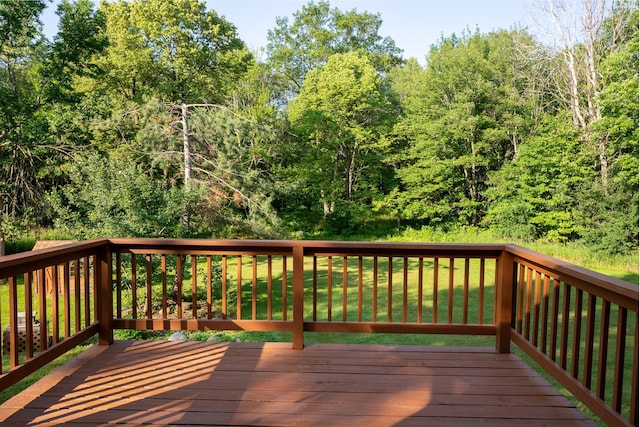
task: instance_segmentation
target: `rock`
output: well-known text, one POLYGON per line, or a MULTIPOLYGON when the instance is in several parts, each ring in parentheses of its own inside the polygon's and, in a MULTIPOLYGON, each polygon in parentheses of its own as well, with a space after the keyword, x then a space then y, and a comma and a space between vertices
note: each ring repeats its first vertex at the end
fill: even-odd
POLYGON ((187 336, 184 333, 180 332, 175 332, 169 337, 168 341, 185 341, 187 340, 187 336))

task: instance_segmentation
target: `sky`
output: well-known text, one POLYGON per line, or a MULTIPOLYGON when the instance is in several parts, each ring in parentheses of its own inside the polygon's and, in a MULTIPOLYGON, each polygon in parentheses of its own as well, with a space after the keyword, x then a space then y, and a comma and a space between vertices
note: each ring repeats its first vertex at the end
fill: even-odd
MULTIPOLYGON (((438 42, 442 35, 447 37, 454 33, 459 35, 467 28, 474 32, 477 27, 483 34, 500 29, 510 29, 515 26, 527 27, 532 8, 532 0, 331 0, 331 6, 345 11, 355 9, 360 12, 380 13, 383 23, 379 34, 384 37, 390 36, 399 48, 403 50, 405 58, 416 57, 422 65, 430 47, 438 42)), ((276 26, 276 17, 288 17, 291 23, 293 14, 309 1, 295 0, 206 0, 207 6, 222 15, 236 26, 240 38, 256 53, 266 46, 268 30, 276 26)), ((43 16, 45 34, 50 40, 57 31, 57 19, 55 9, 60 0, 54 0, 43 16)))

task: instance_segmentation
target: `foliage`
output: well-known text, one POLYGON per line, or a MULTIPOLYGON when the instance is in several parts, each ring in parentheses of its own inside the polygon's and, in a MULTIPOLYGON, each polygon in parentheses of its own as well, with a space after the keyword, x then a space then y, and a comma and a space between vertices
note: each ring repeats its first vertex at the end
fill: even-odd
POLYGON ((521 143, 516 159, 490 175, 491 188, 485 192, 490 205, 485 221, 501 234, 508 237, 527 240, 535 240, 541 238, 551 241, 563 241, 576 238, 582 231, 575 206, 575 195, 588 186, 594 179, 592 163, 583 144, 579 141, 577 132, 571 124, 570 119, 559 116, 550 118, 542 125, 538 135, 533 136, 521 143))
POLYGON ((179 187, 168 182, 156 179, 141 167, 126 158, 113 156, 105 159, 96 156, 92 156, 81 161, 71 167, 69 173, 71 183, 58 191, 54 191, 49 198, 55 219, 56 227, 66 231, 77 239, 83 239, 97 237, 182 237, 197 236, 197 230, 183 230, 182 212, 195 210, 196 199, 195 194, 185 192, 179 187))
POLYGON ((33 70, 44 54, 45 48, 38 17, 47 4, 43 1, 22 2, 18 1, 0 2, 0 212, 14 216, 19 214, 28 206, 36 201, 43 192, 43 186, 36 178, 43 163, 43 151, 37 142, 46 131, 46 122, 39 112, 41 105, 38 99, 37 81, 34 77, 33 70))
POLYGON ((349 202, 340 209, 349 211, 361 201, 371 198, 380 175, 381 161, 388 146, 386 132, 395 119, 395 99, 367 58, 357 53, 334 54, 323 67, 317 68, 308 73, 299 96, 291 102, 288 111, 293 130, 300 138, 289 147, 292 152, 289 156, 296 159, 292 168, 304 187, 304 191, 313 195, 324 207, 324 217, 334 213, 336 206, 349 202))
POLYGON ((195 180, 199 182, 202 195, 200 207, 202 216, 206 217, 217 231, 215 235, 229 237, 259 236, 264 237, 277 237, 281 232, 279 219, 272 205, 274 194, 274 182, 267 168, 270 146, 274 143, 276 134, 267 123, 261 123, 225 108, 211 108, 192 115, 192 132, 195 137, 196 152, 193 156, 195 180))
MULTIPOLYGON (((428 51, 426 68, 411 60, 405 63, 393 39, 381 37, 382 16, 366 12, 342 11, 325 1, 307 3, 290 18, 278 18, 269 34, 265 62, 258 62, 248 51, 233 25, 200 0, 110 0, 97 7, 91 0, 62 0, 58 7, 59 31, 51 41, 44 40, 38 19, 47 2, 0 1, 0 254, 4 241, 16 241, 31 230, 55 224, 75 238, 99 235, 238 237, 374 238, 406 225, 449 231, 468 226, 483 227, 506 238, 550 242, 580 242, 607 256, 632 252, 638 247, 638 3, 614 0, 611 8, 598 8, 605 0, 584 3, 586 17, 575 30, 585 38, 566 40, 560 51, 536 41, 526 30, 500 30, 486 34, 467 30, 442 39, 428 51)), ((548 20, 572 18, 546 14, 548 20)))
POLYGON ((523 85, 514 71, 520 64, 514 63, 515 44, 531 42, 526 34, 503 31, 486 35, 478 33, 444 39, 429 52, 426 69, 419 74, 414 65, 399 72, 396 78, 402 81, 404 73, 409 73, 416 84, 412 88, 405 85, 404 118, 397 128, 398 136, 407 142, 406 148, 397 159, 401 166, 396 169, 401 184, 388 196, 386 205, 404 219, 419 219, 431 224, 478 224, 484 213, 484 192, 488 173, 498 169, 516 153, 518 143, 528 126, 523 120, 527 113, 527 100, 518 94, 523 92, 523 85))
POLYGON ((331 8, 329 1, 321 1, 317 4, 311 1, 293 15, 293 22, 289 23, 288 17, 277 18, 275 28, 269 31, 267 48, 268 64, 280 80, 279 89, 284 100, 292 99, 303 86, 305 77, 308 72, 325 64, 333 54, 355 52, 367 57, 377 71, 385 72, 401 62, 401 51, 390 38, 378 35, 382 22, 381 16, 365 12, 360 13, 354 10, 344 12, 336 8, 331 8))
POLYGON ((95 89, 117 92, 123 99, 141 102, 148 97, 156 97, 165 102, 217 102, 221 100, 221 95, 227 92, 236 75, 245 70, 250 56, 243 43, 237 36, 235 27, 213 10, 206 10, 205 3, 197 0, 181 0, 170 2, 159 0, 143 0, 127 1, 119 0, 111 3, 103 2, 100 9, 106 17, 106 35, 110 43, 104 54, 95 63, 105 74, 99 79, 94 81, 95 89))

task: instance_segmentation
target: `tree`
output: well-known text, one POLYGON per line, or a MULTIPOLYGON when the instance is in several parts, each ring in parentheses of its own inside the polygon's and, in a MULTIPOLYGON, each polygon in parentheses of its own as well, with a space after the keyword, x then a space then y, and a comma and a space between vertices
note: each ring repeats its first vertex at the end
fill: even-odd
MULTIPOLYGON (((205 156, 206 152, 198 152, 190 120, 196 109, 226 104, 237 82, 254 61, 232 24, 212 10, 207 10, 205 3, 198 0, 181 0, 174 2, 158 0, 143 0, 104 2, 100 9, 106 18, 106 34, 110 44, 93 63, 103 74, 81 82, 83 88, 91 97, 105 99, 108 106, 107 117, 98 123, 108 131, 103 134, 108 149, 113 149, 125 143, 136 156, 136 162, 155 166, 164 179, 172 181, 180 178, 186 190, 194 189, 194 158, 205 156)), ((183 219, 185 230, 189 223, 189 215, 185 212, 183 219)))
MULTIPOLYGON (((592 123, 592 130, 603 139, 607 141, 606 154, 609 166, 610 183, 614 189, 637 192, 638 186, 638 159, 639 121, 638 100, 640 96, 638 86, 638 54, 639 48, 638 7, 633 10, 622 9, 618 13, 631 15, 623 20, 629 23, 625 27, 609 30, 612 34, 606 38, 616 38, 617 42, 600 62, 600 79, 602 87, 595 101, 601 116, 592 123)), ((622 19, 613 17, 610 21, 614 23, 622 19)))
MULTIPOLYGON (((177 120, 181 125, 177 138, 164 139, 153 146, 144 148, 154 152, 183 152, 177 166, 181 166, 183 178, 189 181, 189 153, 188 104, 216 104, 224 102, 235 81, 247 68, 253 60, 245 45, 237 36, 235 27, 214 11, 206 9, 205 3, 197 0, 180 0, 172 3, 159 0, 145 0, 127 1, 119 0, 112 3, 103 3, 100 7, 106 18, 106 34, 110 44, 94 63, 103 73, 95 78, 84 82, 84 90, 107 99, 111 108, 110 127, 120 131, 109 136, 119 144, 123 139, 129 142, 134 141, 140 125, 134 121, 140 118, 139 111, 159 107, 164 108, 170 115, 164 126, 168 126, 177 120)), ((137 151, 144 147, 132 147, 137 151)))
MULTIPOLYGON (((405 113, 397 129, 399 137, 406 141, 407 148, 397 160, 401 166, 396 172, 401 184, 388 197, 386 206, 397 213, 400 218, 423 221, 432 225, 479 224, 484 213, 484 193, 488 172, 498 169, 516 154, 519 142, 530 124, 526 120, 530 100, 526 98, 525 82, 517 68, 522 66, 514 61, 517 44, 533 43, 525 33, 502 31, 485 35, 478 33, 444 39, 429 52, 425 71, 416 78, 414 91, 406 91, 403 105, 405 113)), ((415 69, 408 69, 410 73, 415 74, 415 69)))
POLYGON ((321 1, 317 4, 311 1, 294 14, 292 23, 285 17, 277 18, 275 28, 268 31, 267 62, 281 80, 282 99, 286 101, 291 98, 301 90, 307 72, 326 63, 333 54, 355 51, 367 57, 374 68, 380 72, 385 72, 401 62, 401 51, 389 37, 382 37, 379 33, 382 22, 381 16, 366 12, 360 13, 355 10, 344 12, 336 8, 331 8, 329 2, 321 1))
POLYGON ((23 2, 15 0, 0 2, 0 256, 5 254, 5 228, 8 220, 13 220, 27 209, 42 190, 36 178, 41 163, 39 157, 39 148, 35 145, 42 125, 41 121, 30 121, 39 108, 38 93, 30 76, 35 65, 42 57, 45 48, 38 18, 45 6, 45 1, 23 2))
MULTIPOLYGON (((580 222, 584 229, 583 237, 590 245, 598 250, 613 254, 624 253, 638 248, 639 199, 638 190, 639 177, 638 152, 639 129, 638 100, 640 96, 638 88, 638 8, 632 11, 621 9, 619 13, 631 13, 628 21, 630 25, 617 29, 615 36, 620 42, 600 62, 602 89, 596 100, 602 117, 591 124, 594 134, 607 141, 606 151, 609 167, 608 191, 604 191, 597 185, 587 189, 578 201, 581 211, 580 222)), ((620 20, 614 18, 611 22, 620 20)))
POLYGON ((574 123, 583 133, 584 143, 591 143, 599 162, 598 166, 603 194, 608 194, 610 174, 609 140, 606 133, 597 132, 593 125, 603 117, 598 99, 605 88, 602 79, 602 62, 609 52, 615 52, 622 41, 621 35, 628 33, 627 27, 637 27, 637 20, 630 20, 633 10, 637 10, 637 2, 624 0, 586 0, 582 2, 582 10, 577 10, 564 0, 545 0, 540 6, 542 12, 548 19, 550 27, 546 32, 552 40, 552 47, 563 66, 555 73, 556 97, 571 111, 574 123))
POLYGON ((333 213, 337 205, 350 202, 346 210, 363 203, 372 196, 370 187, 374 187, 388 143, 386 135, 397 115, 397 107, 390 91, 366 56, 352 52, 332 55, 325 65, 309 72, 298 97, 289 104, 288 115, 292 125, 292 131, 300 138, 292 148, 291 157, 298 159, 291 165, 299 182, 304 182, 305 191, 311 192, 322 204, 325 217, 333 213))
POLYGON ((220 103, 238 75, 244 72, 252 57, 237 35, 235 27, 214 11, 206 9, 205 3, 197 0, 179 0, 172 2, 160 0, 141 0, 129 1, 119 0, 112 3, 105 2, 99 7, 106 17, 106 33, 110 45, 97 63, 106 73, 100 80, 94 82, 97 88, 109 91, 115 91, 124 99, 141 103, 152 96, 163 102, 180 103, 220 103))
POLYGON ((579 139, 579 133, 572 125, 570 116, 559 114, 548 116, 538 129, 524 139, 516 158, 489 175, 490 186, 485 193, 488 200, 488 212, 483 222, 505 237, 521 239, 529 241, 539 239, 551 241, 565 241, 578 239, 583 233, 576 195, 583 191, 595 179, 589 154, 579 139))
POLYGON ((269 170, 269 148, 275 144, 277 135, 271 124, 260 117, 256 118, 243 111, 236 111, 222 107, 210 107, 198 110, 192 117, 192 130, 196 148, 193 163, 194 180, 198 183, 202 193, 201 208, 209 218, 209 223, 216 234, 231 237, 277 237, 281 235, 280 221, 272 204, 276 191, 274 179, 269 170))

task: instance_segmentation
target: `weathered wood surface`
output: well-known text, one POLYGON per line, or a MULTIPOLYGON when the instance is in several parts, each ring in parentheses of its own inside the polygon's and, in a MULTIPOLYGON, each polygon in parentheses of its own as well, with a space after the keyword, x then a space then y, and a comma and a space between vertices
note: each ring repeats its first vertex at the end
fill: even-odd
POLYGON ((593 425, 587 417, 514 354, 497 354, 494 349, 479 348, 312 344, 301 351, 291 350, 291 343, 245 343, 120 341, 110 346, 94 347, 19 395, 0 406, 0 420, 3 425, 145 425, 356 426, 420 426, 537 425, 578 426, 593 425))

